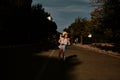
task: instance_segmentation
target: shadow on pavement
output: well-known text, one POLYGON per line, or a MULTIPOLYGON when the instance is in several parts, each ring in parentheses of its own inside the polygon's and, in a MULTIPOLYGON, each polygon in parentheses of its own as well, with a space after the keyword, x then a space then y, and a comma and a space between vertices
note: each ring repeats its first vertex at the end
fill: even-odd
POLYGON ((36 44, 34 45, 18 46, 14 46, 10 47, 12 46, 4 47, 0 47, 0 51, 1 57, 0 55, 1 61, 0 59, 1 67, 0 71, 3 77, 3 75, 6 76, 2 78, 6 80, 11 80, 15 79, 16 80, 31 80, 33 78, 32 75, 32 54, 40 53, 40 52, 44 51, 48 51, 48 50, 53 48, 49 48, 48 46, 36 44))
MULTIPOLYGON (((1 68, 2 66, 1 70, 1 74, 5 76, 4 78, 3 76, 3 79, 8 80, 34 80, 40 69, 42 69, 44 63, 48 62, 49 61, 48 65, 43 74, 42 75, 44 76, 40 77, 42 78, 37 80, 41 80, 71 80, 69 79, 73 76, 70 77, 69 73, 74 67, 75 66, 81 63, 81 62, 76 59, 74 59, 75 57, 75 55, 74 55, 67 57, 65 61, 60 61, 56 58, 50 57, 40 56, 36 56, 32 57, 32 53, 33 54, 39 53, 43 51, 47 51, 50 49, 45 47, 46 46, 38 45, 30 45, 32 46, 16 47, 0 48, 0 52, 1 54, 0 59, 1 57, 1 68), (42 48, 40 47, 42 46, 42 48)), ((39 74, 38 77, 40 76, 39 74)), ((51 49, 53 49, 52 47, 51 49)))
POLYGON ((67 57, 65 61, 61 60, 56 59, 58 58, 50 57, 36 56, 33 57, 33 64, 32 62, 33 66, 32 65, 33 69, 32 67, 33 71, 33 75, 34 79, 32 80, 69 80, 74 79, 74 74, 73 76, 70 72, 75 69, 74 68, 74 67, 82 63, 79 61, 78 60, 76 57, 76 55, 71 55, 67 57), (40 66, 43 64, 48 64, 42 67, 40 66), (42 68, 43 72, 40 71, 42 68), (38 74, 37 76, 35 75, 38 74), (47 63, 44 63, 45 62, 47 63))

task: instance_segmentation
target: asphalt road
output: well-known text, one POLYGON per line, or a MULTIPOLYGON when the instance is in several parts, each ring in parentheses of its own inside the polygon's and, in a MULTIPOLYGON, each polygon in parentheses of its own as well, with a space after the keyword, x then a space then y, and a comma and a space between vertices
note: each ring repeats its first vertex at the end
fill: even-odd
POLYGON ((32 74, 33 80, 120 80, 120 58, 99 53, 92 50, 90 50, 83 48, 75 46, 69 46, 65 54, 66 58, 66 61, 58 60, 58 54, 59 50, 58 49, 45 51, 42 52, 38 52, 32 55, 32 74))

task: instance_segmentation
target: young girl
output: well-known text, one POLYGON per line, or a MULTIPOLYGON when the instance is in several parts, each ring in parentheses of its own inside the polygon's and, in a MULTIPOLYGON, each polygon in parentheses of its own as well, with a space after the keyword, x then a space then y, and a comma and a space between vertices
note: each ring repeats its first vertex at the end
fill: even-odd
POLYGON ((59 59, 62 59, 60 58, 64 59, 65 59, 65 58, 64 54, 67 48, 67 45, 70 45, 70 41, 68 37, 68 33, 67 32, 63 32, 62 35, 61 35, 59 40, 57 41, 61 44, 58 46, 60 48, 59 55, 59 59))

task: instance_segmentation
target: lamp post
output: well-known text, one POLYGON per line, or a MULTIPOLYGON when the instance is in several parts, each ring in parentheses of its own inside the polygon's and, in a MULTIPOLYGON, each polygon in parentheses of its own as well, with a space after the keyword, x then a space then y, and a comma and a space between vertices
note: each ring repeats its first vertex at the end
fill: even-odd
POLYGON ((46 18, 50 21, 52 21, 52 17, 50 16, 49 16, 46 18))
POLYGON ((92 42, 91 37, 92 39, 92 34, 89 34, 88 36, 90 43, 92 42))
POLYGON ((91 38, 92 36, 92 34, 89 34, 88 37, 91 38))

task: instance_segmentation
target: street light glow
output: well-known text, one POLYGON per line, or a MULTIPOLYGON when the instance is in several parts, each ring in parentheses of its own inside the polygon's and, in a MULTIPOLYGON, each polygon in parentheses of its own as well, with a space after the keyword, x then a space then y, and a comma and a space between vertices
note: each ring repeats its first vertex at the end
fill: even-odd
POLYGON ((47 18, 50 22, 52 20, 51 16, 48 16, 47 18))
POLYGON ((91 38, 92 36, 92 34, 89 34, 88 37, 91 38))

